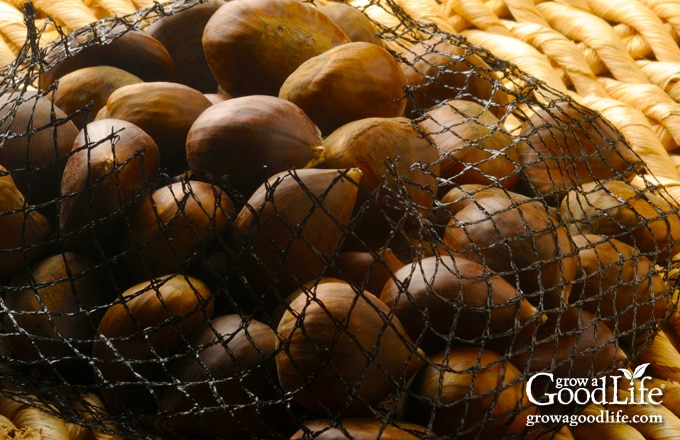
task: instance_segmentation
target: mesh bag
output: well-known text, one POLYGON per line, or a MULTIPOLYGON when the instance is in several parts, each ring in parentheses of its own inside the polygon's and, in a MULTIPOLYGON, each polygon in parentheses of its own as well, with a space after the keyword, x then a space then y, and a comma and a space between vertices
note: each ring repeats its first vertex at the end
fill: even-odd
MULTIPOLYGON (((93 103, 65 111, 55 105, 59 85, 48 78, 83 53, 96 60, 99 49, 132 41, 156 23, 204 6, 198 0, 153 5, 121 18, 100 20, 42 45, 30 4, 25 15, 29 36, 17 59, 1 73, 0 242, 2 353, 3 406, 32 405, 109 438, 556 438, 565 420, 537 423, 537 415, 580 415, 585 403, 558 397, 561 380, 585 380, 588 393, 637 359, 673 311, 673 263, 680 226, 675 202, 616 128, 598 113, 464 38, 415 20, 395 3, 369 3, 356 10, 385 13, 392 22, 371 22, 405 79, 399 86, 402 116, 346 123, 324 133, 325 157, 281 170, 237 164, 232 174, 199 173, 169 159, 179 123, 145 131, 126 121, 96 125, 93 103)), ((296 111, 278 102, 269 123, 300 124, 296 111)), ((169 88, 183 108, 207 113, 185 89, 169 88)), ((176 72, 156 65, 138 82, 168 82, 176 72)), ((232 97, 225 113, 250 115, 251 105, 232 97)), ((259 115, 269 114, 270 96, 253 104, 259 115)), ((217 90, 210 77, 192 89, 217 90)), ((143 62, 131 55, 122 58, 134 69, 143 62)), ((210 156, 207 163, 242 159, 210 156)), ((96 119, 115 118, 110 107, 96 119)))

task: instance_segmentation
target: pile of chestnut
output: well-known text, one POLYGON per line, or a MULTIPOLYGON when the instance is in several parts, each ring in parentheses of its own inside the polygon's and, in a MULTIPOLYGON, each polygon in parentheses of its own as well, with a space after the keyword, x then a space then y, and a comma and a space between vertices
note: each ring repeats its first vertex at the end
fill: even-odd
POLYGON ((313 4, 297 0, 212 0, 159 19, 142 30, 128 30, 108 45, 90 45, 66 56, 57 46, 33 89, 5 91, 0 97, 0 231, 0 280, 4 291, 3 337, 20 372, 97 390, 110 413, 161 435, 207 438, 292 438, 418 439, 442 436, 493 438, 527 434, 526 417, 540 411, 523 392, 528 375, 545 370, 567 377, 589 377, 617 367, 644 344, 657 322, 671 311, 670 288, 656 268, 679 251, 680 217, 664 197, 630 183, 644 164, 604 118, 566 98, 546 105, 504 86, 489 60, 453 38, 435 37, 396 48, 378 36, 381 30, 357 9, 342 3, 313 4))

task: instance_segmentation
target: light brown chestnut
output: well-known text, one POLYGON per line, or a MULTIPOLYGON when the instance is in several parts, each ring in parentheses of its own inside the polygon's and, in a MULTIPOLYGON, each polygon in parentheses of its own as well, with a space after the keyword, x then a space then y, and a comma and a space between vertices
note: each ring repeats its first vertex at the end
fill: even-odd
POLYGON ((362 190, 358 193, 355 214, 363 213, 355 231, 365 243, 379 247, 385 243, 385 239, 392 229, 390 221, 395 222, 401 221, 412 222, 414 216, 425 215, 432 207, 437 191, 439 167, 439 154, 436 148, 416 130, 409 119, 402 117, 385 118, 381 117, 372 117, 359 119, 340 126, 324 139, 325 155, 324 167, 331 168, 358 167, 362 173, 360 184, 362 190))
POLYGON ((330 19, 311 4, 294 0, 237 0, 227 2, 215 12, 206 24, 202 38, 202 44, 206 59, 219 86, 230 95, 235 97, 253 94, 277 95, 282 83, 303 62, 336 46, 350 41, 348 36, 330 19))
POLYGON ((278 96, 297 104, 319 127, 325 136, 344 124, 360 119, 372 117, 398 117, 403 115, 406 104, 403 91, 404 77, 395 58, 384 48, 375 44, 364 42, 349 42, 335 47, 307 60, 288 76, 278 92, 278 96))
POLYGON ((434 213, 434 217, 437 225, 446 225, 451 219, 451 217, 469 205, 474 205, 478 199, 486 197, 501 197, 517 203, 530 201, 530 197, 508 190, 501 186, 494 186, 478 184, 464 184, 460 185, 456 185, 439 198, 439 202, 434 213))
POLYGON ((680 252, 680 215, 674 203, 660 193, 656 193, 653 188, 640 189, 623 180, 611 179, 606 181, 585 183, 570 191, 559 206, 560 214, 567 224, 570 232, 574 235, 588 233, 602 235, 619 240, 636 248, 645 256, 654 262, 667 260, 680 252))
POLYGON ((236 209, 231 199, 220 188, 208 183, 192 180, 183 180, 159 188, 133 205, 125 214, 125 223, 121 235, 122 260, 128 277, 134 282, 169 273, 187 273, 191 264, 203 258, 203 251, 227 232, 235 215, 236 209))
POLYGON ((531 195, 541 195, 547 198, 553 205, 557 205, 566 192, 582 184, 610 179, 623 179, 633 174, 643 166, 641 159, 625 141, 612 125, 598 113, 573 101, 555 101, 547 107, 535 107, 522 127, 517 145, 522 172, 518 184, 518 191, 531 195))
POLYGON ((53 237, 53 230, 52 226, 46 217, 38 211, 28 206, 23 195, 15 185, 11 175, 5 168, 0 165, 0 228, 3 232, 0 236, 0 277, 10 276, 25 268, 50 250, 49 240, 53 237))
POLYGON ((505 278, 519 289, 524 296, 541 311, 562 306, 568 300, 578 268, 578 258, 574 251, 574 246, 567 228, 540 200, 517 202, 507 197, 483 197, 456 213, 449 222, 444 233, 444 242, 451 251, 487 267, 505 278))
POLYGON ((407 331, 411 339, 428 354, 435 354, 453 345, 478 345, 501 353, 512 344, 519 346, 530 343, 532 335, 545 318, 527 299, 522 297, 513 286, 501 276, 492 272, 480 264, 458 256, 441 255, 428 257, 398 269, 385 284, 379 297, 393 312, 407 331))
POLYGON ((409 98, 406 113, 410 117, 417 117, 431 107, 447 100, 465 99, 482 105, 500 119, 507 113, 507 105, 511 99, 511 95, 500 84, 495 77, 495 73, 479 52, 453 38, 449 40, 433 37, 416 43, 401 53, 403 60, 400 65, 409 89, 409 98))
POLYGON ((418 128, 431 139, 441 154, 439 175, 441 179, 439 186, 439 194, 443 195, 454 186, 463 184, 500 185, 512 191, 519 177, 517 170, 519 159, 513 137, 505 130, 497 117, 479 103, 463 100, 449 100, 430 109, 420 118, 416 119, 418 128))
MULTIPOLYGON (((554 380, 549 380, 545 376, 537 377, 532 384, 531 391, 535 400, 543 400, 545 392, 558 392, 556 382, 558 378, 592 378, 625 365, 628 355, 620 348, 618 340, 609 329, 604 321, 575 304, 549 314, 548 319, 537 331, 535 342, 532 346, 516 350, 510 358, 511 363, 529 374, 540 372, 552 373, 554 380)), ((575 408, 576 404, 562 404, 556 401, 555 404, 540 407, 542 412, 563 414, 575 408)), ((592 386, 592 382, 588 381, 587 387, 592 386)))
POLYGON ((72 120, 78 129, 82 129, 85 124, 94 120, 97 114, 105 105, 110 93, 123 86, 143 82, 139 77, 119 68, 107 65, 87 66, 61 76, 56 84, 56 89, 47 97, 53 97, 55 105, 69 115, 73 115, 72 120))
POLYGON ((291 417, 286 406, 286 400, 278 387, 274 361, 277 343, 277 336, 273 329, 259 321, 236 314, 229 314, 212 318, 207 325, 193 333, 189 339, 187 348, 178 350, 179 356, 167 364, 168 374, 181 385, 169 385, 159 396, 160 409, 165 414, 161 425, 174 432, 202 438, 215 438, 248 439, 255 435, 265 437, 267 432, 283 431, 291 417), (193 411, 197 404, 201 411, 193 411))
MULTIPOLYGON (((15 184, 30 205, 52 202, 56 200, 59 194, 59 186, 66 156, 70 151, 78 131, 75 125, 62 110, 54 106, 53 102, 37 92, 28 91, 24 93, 5 93, 0 96, 0 132, 7 134, 0 150, 0 164, 10 171, 15 184)), ((54 208, 51 203, 49 208, 54 208)))
POLYGON ((630 350, 635 350, 638 337, 643 340, 654 330, 661 321, 668 317, 671 310, 671 289, 664 277, 650 260, 633 247, 616 239, 593 234, 579 234, 571 237, 578 251, 582 277, 574 286, 570 295, 570 303, 580 302, 585 310, 601 318, 613 333, 617 334, 622 343, 630 350))
POLYGON ((11 288, 3 299, 10 313, 3 318, 5 338, 17 359, 30 362, 36 370, 49 377, 58 378, 75 383, 91 383, 93 378, 87 359, 91 354, 91 346, 97 327, 106 307, 113 299, 114 293, 108 282, 106 270, 98 261, 78 253, 66 252, 49 256, 37 262, 24 273, 19 273, 11 279, 11 288))
POLYGON ((156 144, 150 136, 136 125, 126 121, 114 119, 103 119, 88 123, 76 138, 64 168, 60 186, 59 229, 68 246, 88 252, 96 251, 93 247, 93 240, 97 240, 101 246, 108 250, 115 250, 124 212, 139 198, 153 191, 160 177, 160 153, 156 144))
POLYGON ((189 8, 174 13, 170 15, 165 15, 152 23, 146 29, 146 33, 157 40, 165 47, 173 61, 174 71, 174 81, 205 93, 214 92, 218 85, 206 61, 202 45, 203 32, 209 19, 220 6, 224 4, 224 0, 210 0, 203 3, 196 4, 189 8))
POLYGON ((163 366, 193 332, 206 325, 214 310, 214 298, 210 289, 199 279, 181 275, 165 275, 133 285, 126 290, 106 308, 97 328, 96 337, 92 343, 92 355, 98 386, 107 409, 113 413, 128 411, 148 412, 154 410, 157 400, 153 389, 149 389, 149 382, 167 380, 163 366))
POLYGON ((251 194, 272 175, 295 168, 313 167, 320 164, 324 157, 323 141, 319 129, 299 107, 292 103, 274 96, 260 95, 251 95, 229 99, 214 105, 199 115, 189 129, 186 139, 186 156, 189 167, 197 178, 221 186, 230 191, 236 191, 245 198, 251 194))
POLYGON ((291 393, 293 400, 304 408, 322 417, 330 417, 342 414, 347 416, 359 414, 366 411, 397 391, 424 363, 422 356, 416 349, 404 329, 385 304, 372 294, 355 290, 350 284, 333 278, 323 278, 300 289, 287 299, 288 306, 276 328, 280 339, 280 348, 276 356, 276 364, 280 384, 284 392, 291 393))
POLYGON ((383 46, 384 42, 380 37, 378 28, 371 19, 360 10, 346 3, 332 1, 318 6, 319 11, 333 20, 347 35, 351 41, 363 41, 383 46))
POLYGON ((161 165, 167 174, 174 175, 186 171, 187 163, 185 147, 188 132, 194 122, 203 111, 213 105, 204 94, 197 90, 182 84, 171 82, 156 81, 133 84, 119 88, 111 94, 97 119, 106 118, 120 119, 133 123, 149 134, 154 139, 161 153, 161 165))
POLYGON ((331 256, 338 252, 345 238, 355 203, 361 171, 355 168, 341 170, 310 168, 276 174, 256 190, 234 220, 235 230, 229 242, 230 248, 241 250, 241 273, 255 289, 254 293, 275 307, 283 299, 304 284, 322 276, 329 267, 331 256))
POLYGON ((494 352, 476 347, 455 347, 431 357, 430 362, 416 375, 407 398, 405 413, 407 420, 425 426, 430 426, 437 435, 456 439, 495 438, 511 437, 527 433, 527 417, 537 412, 537 407, 529 401, 525 390, 526 382, 520 370, 494 352))

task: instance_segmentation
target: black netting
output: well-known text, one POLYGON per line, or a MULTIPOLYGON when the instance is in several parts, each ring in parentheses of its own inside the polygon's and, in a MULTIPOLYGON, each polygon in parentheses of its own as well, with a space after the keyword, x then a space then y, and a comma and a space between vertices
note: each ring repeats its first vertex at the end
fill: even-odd
POLYGON ((2 72, 0 118, 0 264, 3 394, 19 402, 34 404, 75 423, 125 438, 537 438, 550 438, 564 422, 531 424, 537 414, 577 414, 583 407, 569 402, 538 406, 531 397, 555 395, 555 378, 599 378, 630 365, 671 312, 674 285, 668 278, 680 233, 680 217, 664 188, 647 183, 645 166, 617 130, 597 114, 464 39, 418 23, 391 2, 369 5, 399 19, 396 26, 374 23, 384 46, 401 70, 399 115, 386 116, 367 96, 364 106, 374 113, 345 121, 318 110, 308 116, 324 121, 324 131, 300 121, 307 116, 264 96, 257 102, 235 95, 185 142, 177 107, 198 120, 217 98, 217 82, 202 75, 194 85, 182 64, 131 55, 115 59, 110 51, 128 52, 154 24, 200 6, 213 13, 215 4, 185 0, 144 9, 131 16, 102 20, 40 48, 30 9, 26 13, 30 34, 18 60, 2 72), (95 108, 95 101, 64 111, 58 107, 59 78, 75 68, 75 60, 96 65, 111 56, 138 78, 131 111, 95 108), (277 170, 263 156, 304 142, 318 148, 277 170), (240 136, 266 136, 276 145, 255 152, 240 136), (241 131, 212 133, 226 113, 237 120, 241 131), (145 88, 149 83, 165 83, 164 90, 145 88), (222 152, 230 141, 237 152, 222 152), (293 136, 286 127, 302 127, 293 136))

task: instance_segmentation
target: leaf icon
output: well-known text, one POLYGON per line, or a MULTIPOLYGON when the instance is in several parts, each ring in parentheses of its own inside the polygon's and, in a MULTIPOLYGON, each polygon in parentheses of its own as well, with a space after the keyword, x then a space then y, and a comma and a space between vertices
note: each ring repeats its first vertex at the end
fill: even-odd
POLYGON ((643 377, 644 374, 646 369, 650 364, 649 363, 645 363, 637 366, 634 371, 633 378, 639 378, 643 377))
POLYGON ((620 368, 619 371, 621 371, 623 374, 631 383, 634 378, 633 374, 627 369, 620 368))

